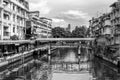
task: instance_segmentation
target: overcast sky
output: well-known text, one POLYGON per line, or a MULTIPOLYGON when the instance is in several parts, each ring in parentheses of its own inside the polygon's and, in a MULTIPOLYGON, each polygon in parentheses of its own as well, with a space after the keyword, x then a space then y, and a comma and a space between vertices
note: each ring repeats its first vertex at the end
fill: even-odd
POLYGON ((36 10, 40 11, 40 15, 43 16, 50 18, 54 19, 53 20, 53 27, 59 26, 64 27, 66 27, 68 23, 69 23, 75 26, 76 24, 76 26, 83 25, 87 25, 88 27, 88 22, 92 17, 96 17, 98 12, 98 16, 99 15, 103 13, 109 12, 110 11, 110 7, 109 6, 116 1, 118 0, 29 0, 30 2, 30 10, 36 10))

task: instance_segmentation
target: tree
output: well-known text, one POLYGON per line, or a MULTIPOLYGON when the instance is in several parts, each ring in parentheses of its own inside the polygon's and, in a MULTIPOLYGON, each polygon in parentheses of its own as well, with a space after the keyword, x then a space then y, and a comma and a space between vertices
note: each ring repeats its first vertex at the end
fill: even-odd
POLYGON ((85 26, 81 26, 81 27, 76 26, 76 27, 72 32, 72 37, 75 38, 82 38, 86 37, 86 32, 87 30, 85 26))
POLYGON ((70 38, 72 35, 73 34, 69 31, 65 31, 65 36, 66 38, 70 38))
POLYGON ((16 35, 14 35, 9 38, 12 40, 19 40, 18 36, 16 35))
POLYGON ((64 28, 58 27, 56 27, 52 29, 52 36, 55 38, 62 38, 66 36, 66 33, 64 28))

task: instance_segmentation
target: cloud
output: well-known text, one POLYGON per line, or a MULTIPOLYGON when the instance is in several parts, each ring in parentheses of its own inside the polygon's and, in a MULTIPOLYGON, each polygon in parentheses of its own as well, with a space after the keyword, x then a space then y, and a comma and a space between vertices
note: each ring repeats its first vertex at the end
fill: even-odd
POLYGON ((96 17, 97 15, 98 10, 99 12, 104 13, 108 12, 108 8, 109 10, 110 8, 109 6, 114 2, 118 0, 29 0, 30 2, 30 6, 31 10, 39 10, 42 15, 40 16, 45 16, 50 18, 54 18, 57 19, 53 21, 53 24, 58 24, 56 23, 60 24, 60 26, 64 24, 62 23, 69 23, 76 26, 76 25, 80 26, 78 25, 87 25, 88 27, 89 23, 88 21, 92 18, 90 17, 96 17))
POLYGON ((64 28, 67 27, 67 23, 68 24, 64 19, 52 18, 53 23, 53 27, 58 27, 59 26, 64 28))
POLYGON ((57 23, 62 22, 64 22, 64 19, 60 19, 55 18, 51 19, 54 21, 53 22, 57 23))
POLYGON ((35 10, 41 11, 39 12, 42 14, 48 14, 51 10, 51 9, 48 5, 48 1, 46 0, 34 0, 36 1, 30 0, 30 10, 36 11, 35 10))
POLYGON ((66 16, 70 19, 80 19, 89 20, 90 19, 90 15, 89 17, 88 13, 83 12, 79 10, 70 10, 66 12, 64 12, 62 13, 66 15, 64 16, 66 16))
POLYGON ((65 20, 64 21, 73 25, 74 28, 74 26, 87 25, 88 27, 89 22, 87 21, 89 21, 91 17, 86 13, 82 11, 78 10, 69 10, 62 12, 54 18, 61 19, 65 20))

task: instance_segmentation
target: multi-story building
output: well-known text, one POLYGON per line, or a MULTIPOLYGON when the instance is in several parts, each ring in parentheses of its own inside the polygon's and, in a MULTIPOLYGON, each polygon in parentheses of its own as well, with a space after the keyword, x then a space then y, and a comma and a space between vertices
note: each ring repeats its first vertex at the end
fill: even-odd
POLYGON ((96 39, 95 44, 96 50, 95 50, 97 55, 98 55, 111 62, 116 64, 118 60, 119 62, 120 58, 120 0, 118 0, 118 1, 114 3, 111 5, 109 6, 112 8, 111 12, 107 14, 103 14, 103 15, 97 18, 92 18, 94 19, 90 20, 90 25, 89 30, 90 28, 90 33, 91 37, 95 37, 96 39), (94 34, 97 33, 99 34, 94 34), (109 53, 111 54, 108 54, 109 53))
POLYGON ((113 27, 112 31, 113 29, 114 38, 113 39, 115 44, 120 44, 120 0, 118 0, 118 1, 114 3, 111 5, 109 6, 112 8, 111 13, 111 23, 113 27))
POLYGON ((67 26, 66 31, 71 32, 71 24, 68 24, 68 28, 67 26))
POLYGON ((20 38, 18 39, 24 39, 25 35, 24 37, 26 25, 26 21, 28 18, 29 4, 27 0, 0 0, 0 39, 10 39, 11 36, 16 35, 20 38))
POLYGON ((100 43, 100 45, 103 44, 110 45, 111 43, 112 32, 112 28, 110 18, 110 14, 104 14, 99 17, 97 18, 91 18, 93 19, 89 21, 90 23, 90 28, 89 26, 90 32, 90 37, 97 37, 95 38, 99 41, 96 41, 100 43))
POLYGON ((39 15, 39 11, 33 11, 35 12, 30 12, 29 15, 29 20, 27 22, 27 27, 26 34, 27 32, 26 37, 28 38, 32 37, 41 38, 46 37, 47 38, 51 36, 51 32, 52 26, 51 28, 52 24, 52 20, 44 17, 40 17, 39 15))
POLYGON ((93 19, 89 21, 90 23, 90 30, 91 32, 90 31, 91 37, 95 37, 102 36, 111 35, 112 33, 111 23, 110 18, 110 14, 103 14, 103 15, 97 18, 91 18, 93 19))
POLYGON ((52 32, 52 19, 51 19, 44 17, 40 17, 40 21, 44 24, 40 24, 42 25, 40 26, 45 28, 41 29, 41 37, 42 37, 45 38, 43 37, 47 38, 52 37, 51 30, 52 32))
POLYGON ((91 18, 93 19, 89 21, 90 27, 89 25, 90 33, 90 37, 97 37, 99 34, 99 26, 100 26, 99 22, 99 18, 91 18))

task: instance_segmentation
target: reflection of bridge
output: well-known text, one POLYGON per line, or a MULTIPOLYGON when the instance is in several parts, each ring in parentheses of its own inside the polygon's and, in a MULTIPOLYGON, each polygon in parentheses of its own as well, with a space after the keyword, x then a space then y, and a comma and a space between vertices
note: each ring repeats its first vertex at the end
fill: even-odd
MULTIPOLYGON (((54 48, 78 48, 80 46, 78 45, 52 45, 49 47, 54 48)), ((86 48, 90 49, 90 47, 86 46, 82 46, 82 48, 86 48)))
POLYGON ((55 48, 77 48, 79 46, 74 45, 68 46, 70 45, 62 45, 64 46, 60 45, 53 45, 50 47, 55 48))
POLYGON ((89 62, 78 63, 80 62, 61 62, 57 61, 59 62, 51 62, 52 68, 53 68, 53 72, 64 72, 65 71, 74 73, 77 72, 88 71, 90 67, 91 66, 87 63, 89 62))

